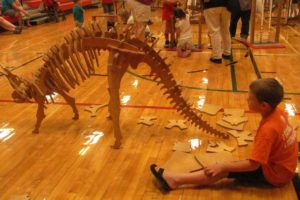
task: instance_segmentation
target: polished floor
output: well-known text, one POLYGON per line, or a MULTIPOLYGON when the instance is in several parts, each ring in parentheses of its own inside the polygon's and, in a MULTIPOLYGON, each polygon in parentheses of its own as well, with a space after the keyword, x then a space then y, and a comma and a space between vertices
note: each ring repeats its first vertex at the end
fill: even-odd
MULTIPOLYGON (((169 119, 182 119, 153 80, 148 76, 150 69, 145 65, 140 65, 137 70, 129 69, 122 80, 120 94, 122 105, 120 121, 123 138, 122 148, 118 150, 109 147, 114 141, 112 123, 107 119, 108 113, 107 108, 100 109, 96 117, 91 117, 89 112, 83 110, 88 106, 108 103, 107 76, 93 76, 70 93, 75 98, 80 114, 79 121, 73 121, 71 108, 67 106, 60 96, 55 97, 55 103, 48 104, 46 111, 47 116, 42 125, 39 134, 31 134, 35 121, 36 104, 32 103, 17 104, 12 101, 11 95, 12 89, 4 76, 0 77, 0 199, 15 199, 19 197, 25 199, 23 195, 27 195, 33 200, 63 199, 206 199, 284 199, 289 200, 297 198, 292 183, 282 188, 262 188, 251 186, 243 186, 229 180, 224 180, 210 187, 198 188, 189 187, 176 190, 168 194, 164 193, 157 188, 149 169, 151 163, 163 164, 172 155, 172 147, 175 142, 196 139, 202 140, 200 147, 193 152, 205 152, 209 140, 222 140, 213 137, 187 123, 188 129, 182 131, 176 128, 169 130, 164 128, 169 119), (140 116, 157 116, 155 124, 151 127, 136 124, 140 116)), ((151 29, 154 35, 161 38, 155 47, 162 50, 160 55, 168 57, 167 62, 172 64, 170 68, 176 80, 182 87, 183 95, 188 102, 196 106, 206 103, 220 105, 224 108, 244 108, 249 119, 245 126, 245 130, 251 130, 254 134, 260 120, 259 114, 248 112, 247 100, 248 83, 260 77, 276 77, 284 86, 286 94, 282 106, 288 111, 293 124, 299 124, 300 94, 300 23, 293 26, 282 26, 280 41, 286 48, 266 49, 254 49, 252 62, 249 56, 245 57, 247 50, 244 45, 233 40, 233 60, 238 62, 233 64, 226 60, 220 65, 209 62, 210 51, 207 47, 208 43, 206 28, 203 24, 203 51, 192 53, 191 57, 185 59, 176 57, 176 51, 164 51, 163 46, 164 40, 161 34, 160 11, 154 11, 151 29), (199 72, 188 73, 195 70, 199 72)), ((67 20, 57 23, 52 22, 25 29, 21 35, 16 35, 6 32, 0 34, 0 65, 13 68, 13 73, 22 76, 28 76, 43 65, 42 56, 47 49, 57 42, 61 41, 64 35, 74 27, 72 15, 68 15, 67 20)), ((237 159, 246 159, 252 145, 245 147, 237 147, 235 139, 231 138, 224 143, 237 148, 232 154, 237 159)), ((220 130, 226 130, 216 125, 216 121, 222 118, 223 112, 219 112, 216 116, 203 115, 205 119, 213 126, 220 130)), ((97 70, 97 74, 106 74, 107 52, 102 52, 100 59, 101 65, 97 70)), ((99 14, 101 9, 90 9, 85 11, 86 21, 90 20, 92 15, 99 14)), ((194 43, 198 41, 198 24, 192 26, 194 43)))

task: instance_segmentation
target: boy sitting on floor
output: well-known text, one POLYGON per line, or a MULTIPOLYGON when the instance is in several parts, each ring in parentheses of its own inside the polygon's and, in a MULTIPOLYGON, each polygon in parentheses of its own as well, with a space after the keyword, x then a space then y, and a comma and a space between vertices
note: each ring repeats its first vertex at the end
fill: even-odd
POLYGON ((207 167, 203 170, 191 173, 180 173, 164 172, 164 169, 158 167, 154 164, 150 166, 151 171, 162 188, 167 191, 174 189, 186 184, 193 184, 201 186, 213 183, 223 178, 234 178, 241 182, 260 183, 266 183, 278 187, 283 186, 291 181, 294 176, 298 158, 298 147, 296 133, 291 125, 289 124, 287 115, 284 110, 277 105, 282 101, 284 92, 283 88, 277 80, 270 78, 254 80, 250 85, 250 90, 248 96, 248 105, 250 110, 260 113, 262 117, 259 127, 256 134, 252 151, 249 159, 231 162, 220 163, 207 167))

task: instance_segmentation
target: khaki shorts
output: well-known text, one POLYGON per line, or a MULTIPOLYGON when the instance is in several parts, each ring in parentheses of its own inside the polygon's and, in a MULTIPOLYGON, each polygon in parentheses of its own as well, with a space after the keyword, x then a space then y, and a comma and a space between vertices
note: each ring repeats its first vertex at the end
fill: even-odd
POLYGON ((193 46, 192 38, 188 38, 179 40, 178 39, 177 48, 181 48, 183 50, 190 50, 194 47, 193 46))
POLYGON ((151 14, 151 7, 150 5, 146 5, 139 2, 135 0, 127 0, 126 2, 132 12, 133 17, 136 22, 148 22, 150 20, 151 14))

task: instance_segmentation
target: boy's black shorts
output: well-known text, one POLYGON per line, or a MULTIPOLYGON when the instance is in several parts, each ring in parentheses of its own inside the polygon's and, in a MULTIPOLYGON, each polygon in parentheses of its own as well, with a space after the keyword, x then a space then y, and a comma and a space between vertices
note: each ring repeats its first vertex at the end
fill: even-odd
POLYGON ((254 171, 244 172, 230 172, 227 178, 233 178, 237 180, 238 182, 246 184, 265 184, 270 185, 266 179, 265 178, 263 174, 262 168, 260 166, 258 169, 254 171))

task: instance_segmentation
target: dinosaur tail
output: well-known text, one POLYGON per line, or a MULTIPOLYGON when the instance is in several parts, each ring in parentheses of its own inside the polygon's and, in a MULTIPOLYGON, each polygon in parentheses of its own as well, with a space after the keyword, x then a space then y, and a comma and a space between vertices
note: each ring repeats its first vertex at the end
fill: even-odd
POLYGON ((169 65, 165 64, 165 59, 161 58, 157 52, 152 48, 146 44, 139 40, 130 40, 126 42, 132 44, 133 44, 139 48, 139 49, 145 53, 146 57, 144 59, 151 68, 151 74, 154 75, 154 80, 159 80, 157 85, 162 85, 160 89, 165 90, 164 95, 166 95, 169 100, 170 98, 170 103, 173 104, 177 111, 186 119, 196 126, 206 131, 211 134, 224 138, 229 138, 228 134, 221 132, 217 130, 211 126, 193 111, 193 110, 183 97, 181 91, 180 86, 176 82, 172 74, 169 69, 169 65))

